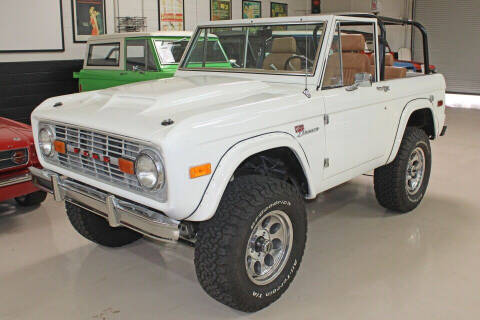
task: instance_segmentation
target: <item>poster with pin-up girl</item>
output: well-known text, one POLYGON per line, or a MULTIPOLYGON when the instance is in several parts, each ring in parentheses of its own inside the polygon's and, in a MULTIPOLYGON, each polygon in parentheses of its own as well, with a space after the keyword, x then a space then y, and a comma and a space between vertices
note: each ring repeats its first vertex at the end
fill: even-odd
POLYGON ((73 33, 74 42, 84 42, 91 36, 106 34, 105 7, 105 0, 72 0, 72 15, 73 33))

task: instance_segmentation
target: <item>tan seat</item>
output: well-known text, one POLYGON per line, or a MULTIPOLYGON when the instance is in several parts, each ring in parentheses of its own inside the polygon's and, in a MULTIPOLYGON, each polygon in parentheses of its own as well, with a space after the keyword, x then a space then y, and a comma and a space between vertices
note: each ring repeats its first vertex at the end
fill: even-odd
POLYGON ((406 77, 407 69, 402 67, 394 67, 394 59, 392 54, 390 54, 385 56, 385 80, 393 79, 404 78, 406 77))
MULTIPOLYGON (((394 58, 392 54, 390 53, 386 53, 385 58, 385 65, 388 66, 393 66, 394 62, 394 58)), ((374 65, 375 61, 374 60, 375 55, 373 54, 369 56, 369 60, 371 65, 374 65)))
POLYGON ((354 84, 355 74, 360 73, 370 73, 370 66, 369 59, 367 55, 362 52, 365 50, 365 39, 363 35, 359 34, 342 34, 341 37, 342 54, 343 76, 343 85, 348 86, 354 84))
MULTIPOLYGON (((285 64, 288 59, 293 56, 297 54, 296 41, 294 37, 284 37, 280 38, 274 38, 272 42, 272 47, 271 52, 264 60, 263 65, 263 69, 270 70, 292 70, 289 68, 285 69, 285 64)), ((301 70, 301 63, 300 59, 291 59, 291 64, 294 68, 294 70, 301 70)))
MULTIPOLYGON (((404 78, 406 77, 407 70, 406 68, 398 67, 394 67, 394 58, 392 54, 388 53, 385 56, 385 80, 404 78)), ((373 75, 374 71, 374 55, 373 55, 371 56, 370 57, 371 71, 370 71, 373 75)))

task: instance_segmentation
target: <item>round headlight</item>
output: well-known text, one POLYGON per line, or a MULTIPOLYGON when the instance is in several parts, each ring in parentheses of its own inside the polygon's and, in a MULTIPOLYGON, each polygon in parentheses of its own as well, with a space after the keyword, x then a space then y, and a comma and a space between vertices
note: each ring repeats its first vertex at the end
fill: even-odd
POLYGON ((52 155, 53 151, 53 141, 54 139, 52 131, 48 128, 44 128, 40 129, 39 134, 39 147, 41 151, 44 155, 48 156, 52 155))
POLYGON ((163 164, 162 163, 159 156, 155 153, 149 150, 143 150, 137 157, 135 163, 135 170, 136 176, 141 186, 149 190, 154 190, 159 189, 163 186, 165 179, 163 164))

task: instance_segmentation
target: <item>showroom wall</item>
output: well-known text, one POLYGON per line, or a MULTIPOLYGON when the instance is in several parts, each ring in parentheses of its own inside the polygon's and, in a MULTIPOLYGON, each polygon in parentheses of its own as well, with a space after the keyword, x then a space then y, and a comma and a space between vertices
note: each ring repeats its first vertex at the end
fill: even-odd
MULTIPOLYGON (((71 93, 77 91, 77 83, 72 77, 72 73, 81 69, 85 48, 85 43, 74 43, 73 37, 71 0, 61 0, 63 15, 63 35, 65 51, 59 52, 40 52, 0 53, 0 116, 8 117, 22 121, 27 122, 32 109, 42 101, 51 96, 71 93)), ((147 19, 147 31, 158 31, 158 0, 118 0, 119 16, 142 16, 142 1, 144 15, 147 19)), ((208 22, 210 18, 210 0, 184 0, 185 26, 186 30, 193 30, 195 25, 208 22)), ((323 13, 334 12, 370 11, 371 0, 322 0, 321 4, 323 13)), ((402 17, 412 10, 406 8, 406 4, 413 0, 378 0, 381 15, 402 17)), ((288 14, 292 16, 309 14, 311 0, 275 0, 288 4, 288 14)), ((401 26, 396 31, 389 34, 388 41, 394 50, 405 46, 409 47, 409 33, 401 26)), ((111 33, 114 29, 114 0, 105 0, 107 32, 111 33)), ((232 0, 232 19, 241 19, 242 0, 232 0)), ((262 4, 262 17, 270 17, 270 0, 260 0, 262 4)), ((2 25, 0 20, 0 39, 2 32, 12 32, 11 26, 2 25)), ((0 1, 0 10, 4 9, 6 2, 0 1)), ((51 15, 51 12, 38 12, 38 14, 51 15)), ((23 0, 38 4, 37 0, 23 0)))
MULTIPOLYGON (((33 61, 83 59, 85 51, 85 43, 73 43, 73 36, 71 6, 71 0, 62 0, 63 14, 63 23, 65 47, 65 52, 59 52, 9 53, 0 53, 0 62, 33 61)), ((208 22, 210 18, 210 0, 184 0, 185 22, 185 30, 193 30, 196 25, 201 23, 208 22)), ((158 0, 143 0, 144 13, 147 18, 147 31, 158 31, 158 0)), ((119 12, 120 16, 142 16, 142 0, 119 0, 119 12)), ((306 15, 310 10, 310 1, 302 0, 277 0, 277 2, 288 3, 288 15, 306 15)), ((114 0, 105 0, 106 14, 107 32, 110 33, 114 31, 114 0)), ((232 0, 232 19, 241 19, 242 0, 232 0)), ((270 17, 270 0, 260 0, 262 3, 262 17, 270 17)), ((1 28, 0 32, 11 32, 1 28)), ((44 14, 52 14, 48 12, 44 14)))
MULTIPOLYGON (((371 10, 372 0, 322 0, 322 13, 337 12, 370 12, 371 10)), ((413 0, 378 0, 377 3, 379 15, 398 18, 411 18, 412 6, 413 0)), ((410 33, 411 35, 410 27, 396 26, 388 27, 387 40, 390 46, 393 51, 398 51, 398 49, 403 47, 410 48, 411 46, 410 33)))
MULTIPOLYGON (((72 93, 76 91, 78 85, 72 77, 73 72, 81 70, 85 49, 85 43, 74 43, 73 36, 71 0, 62 0, 63 22, 63 34, 65 50, 61 52, 40 52, 0 53, 0 117, 6 117, 25 122, 29 122, 30 113, 37 105, 47 98, 53 96, 72 93)), ((199 23, 209 22, 210 16, 210 0, 185 0, 185 28, 190 31, 199 23)), ((158 31, 158 0, 143 0, 143 9, 144 15, 147 19, 147 31, 158 31)), ((142 16, 142 0, 118 0, 119 16, 142 16)), ((309 10, 309 1, 303 0, 276 0, 289 5, 288 10, 289 15, 305 15, 309 10)), ((114 32, 114 0, 105 0, 107 33, 114 32)), ((236 19, 241 18, 241 0, 232 0, 232 17, 236 19)), ((262 17, 270 17, 270 0, 262 0, 262 17)), ((12 32, 11 28, 0 21, 0 39, 2 32, 12 32)), ((1 1, 0 10, 5 9, 6 2, 1 1)), ((39 12, 38 14, 52 15, 52 12, 39 12)), ((29 0, 36 3, 38 0, 29 0)))

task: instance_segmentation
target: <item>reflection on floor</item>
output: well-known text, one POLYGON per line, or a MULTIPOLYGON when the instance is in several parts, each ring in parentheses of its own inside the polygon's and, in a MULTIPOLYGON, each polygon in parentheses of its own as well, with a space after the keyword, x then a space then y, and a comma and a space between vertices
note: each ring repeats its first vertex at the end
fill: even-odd
POLYGON ((37 209, 25 210, 15 207, 14 202, 0 203, 0 319, 227 319, 411 319, 476 319, 480 313, 480 202, 478 182, 480 177, 480 110, 450 109, 448 113, 448 130, 446 136, 433 143, 433 166, 429 189, 423 202, 414 212, 404 215, 395 215, 376 204, 371 177, 362 176, 327 192, 308 203, 309 229, 306 253, 297 277, 285 295, 269 308, 254 314, 239 313, 214 301, 204 293, 196 280, 193 262, 193 249, 180 245, 163 245, 145 239, 123 248, 115 249, 103 248, 89 242, 77 234, 69 224, 62 205, 54 202, 51 197, 37 209))
POLYGON ((472 95, 452 94, 446 94, 445 104, 450 107, 462 108, 475 109, 480 109, 480 96, 476 95, 472 95))

